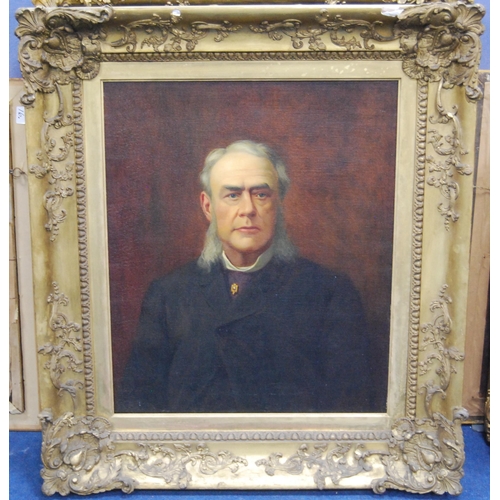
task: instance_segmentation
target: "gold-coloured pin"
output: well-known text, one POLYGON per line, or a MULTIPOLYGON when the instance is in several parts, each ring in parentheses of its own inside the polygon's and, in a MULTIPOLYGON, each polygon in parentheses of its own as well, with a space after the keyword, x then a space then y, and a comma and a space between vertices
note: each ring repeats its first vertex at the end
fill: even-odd
POLYGON ((235 283, 232 283, 230 289, 232 295, 236 295, 238 293, 239 289, 239 285, 235 283))

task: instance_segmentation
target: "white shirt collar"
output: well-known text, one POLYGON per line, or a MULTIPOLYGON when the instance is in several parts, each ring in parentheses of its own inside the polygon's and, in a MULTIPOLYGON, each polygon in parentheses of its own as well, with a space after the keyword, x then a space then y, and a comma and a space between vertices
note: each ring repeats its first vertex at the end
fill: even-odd
POLYGON ((246 267, 237 267, 232 264, 227 257, 224 251, 222 252, 222 256, 225 267, 229 270, 243 272, 255 272, 261 269, 266 266, 271 259, 273 255, 273 248, 272 246, 259 256, 254 264, 250 266, 246 267))

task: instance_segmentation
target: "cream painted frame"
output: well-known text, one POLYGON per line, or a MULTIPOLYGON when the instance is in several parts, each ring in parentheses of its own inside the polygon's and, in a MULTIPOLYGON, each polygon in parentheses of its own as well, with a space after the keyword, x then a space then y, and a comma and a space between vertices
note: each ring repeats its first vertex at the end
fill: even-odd
POLYGON ((461 406, 472 195, 472 172, 468 165, 474 165, 475 101, 481 98, 477 75, 484 8, 460 1, 389 4, 350 2, 342 5, 140 6, 130 2, 84 2, 90 6, 58 7, 58 0, 18 11, 21 66, 27 90, 26 105, 34 295, 40 391, 44 493, 91 493, 117 488, 130 492, 133 488, 253 489, 371 488, 380 492, 390 487, 415 492, 460 493, 464 452, 460 423, 466 413, 461 406), (396 79, 399 83, 398 138, 388 414, 163 415, 117 415, 113 414, 107 264, 102 248, 106 248, 106 227, 103 138, 102 81, 128 81, 139 68, 142 80, 301 79, 306 70, 308 79, 396 79), (149 38, 145 28, 161 35, 159 39, 149 38))
POLYGON ((11 392, 18 391, 17 398, 12 398, 9 405, 9 430, 40 430, 38 378, 36 343, 33 302, 33 290, 29 199, 25 125, 22 118, 17 116, 18 108, 25 109, 20 100, 25 93, 23 81, 19 79, 10 79, 9 85, 10 130, 11 146, 11 172, 12 194, 10 218, 13 231, 10 247, 11 266, 9 279, 11 292, 10 305, 10 328, 18 329, 19 343, 10 344, 11 364, 13 356, 18 364, 18 378, 11 392))

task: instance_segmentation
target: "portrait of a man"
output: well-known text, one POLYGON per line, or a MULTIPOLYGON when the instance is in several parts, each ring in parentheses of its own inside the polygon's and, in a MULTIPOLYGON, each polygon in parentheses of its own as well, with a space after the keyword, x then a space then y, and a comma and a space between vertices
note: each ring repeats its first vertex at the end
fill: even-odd
POLYGON ((138 335, 123 380, 118 404, 148 412, 307 412, 356 411, 360 408, 373 408, 370 378, 370 338, 358 292, 346 276, 330 271, 300 256, 286 234, 281 204, 290 183, 283 163, 267 146, 244 140, 210 152, 201 175, 203 190, 200 198, 202 211, 210 224, 202 254, 197 260, 154 282, 147 292, 142 308, 138 335))
POLYGON ((115 413, 382 413, 386 411, 389 347, 398 85, 392 81, 364 82, 182 82, 105 82, 104 89, 107 224, 114 406, 115 413))

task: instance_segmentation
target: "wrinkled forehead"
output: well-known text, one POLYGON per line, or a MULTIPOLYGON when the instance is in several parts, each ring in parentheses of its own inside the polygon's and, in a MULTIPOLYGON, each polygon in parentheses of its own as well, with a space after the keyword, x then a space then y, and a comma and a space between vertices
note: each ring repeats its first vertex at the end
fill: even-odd
POLYGON ((266 158, 242 152, 232 152, 224 155, 216 162, 211 171, 210 182, 212 189, 228 184, 245 186, 256 183, 261 184, 266 183, 272 188, 276 188, 278 183, 278 175, 272 163, 266 158))

